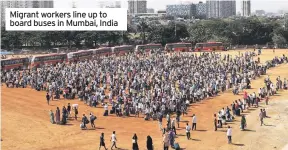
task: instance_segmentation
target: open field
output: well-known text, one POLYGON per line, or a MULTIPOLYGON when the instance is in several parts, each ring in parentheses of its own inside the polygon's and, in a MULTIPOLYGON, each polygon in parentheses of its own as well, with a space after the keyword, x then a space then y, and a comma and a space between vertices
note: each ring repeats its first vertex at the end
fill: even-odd
MULTIPOLYGON (((118 140, 117 146, 122 149, 132 150, 132 137, 135 132, 138 137, 138 142, 140 150, 146 150, 146 139, 147 135, 151 136, 153 140, 155 150, 162 150, 162 138, 157 121, 144 121, 143 116, 139 118, 132 117, 124 118, 115 117, 115 115, 111 115, 107 117, 103 117, 104 110, 102 107, 92 108, 85 105, 77 99, 73 100, 66 100, 52 101, 49 107, 46 102, 45 92, 38 92, 30 88, 23 89, 9 88, 2 86, 1 94, 2 98, 2 149, 5 150, 59 150, 93 150, 98 149, 99 145, 100 133, 104 132, 107 147, 111 147, 110 138, 111 134, 115 129, 118 140), (68 121, 68 125, 62 126, 50 123, 48 112, 51 109, 55 112, 56 107, 67 106, 67 103, 75 104, 79 104, 79 116, 93 112, 98 118, 96 121, 96 130, 80 130, 80 120, 76 121, 73 119, 68 121)), ((262 101, 259 109, 252 109, 244 112, 247 118, 247 126, 249 130, 244 132, 239 130, 240 118, 236 117, 236 121, 229 124, 233 128, 232 145, 227 144, 226 132, 227 126, 226 126, 215 133, 213 123, 213 114, 217 112, 223 107, 229 106, 233 101, 242 97, 242 93, 237 96, 233 95, 231 91, 227 91, 214 98, 206 100, 193 104, 189 107, 189 111, 188 115, 181 118, 182 122, 177 130, 178 138, 175 139, 183 149, 190 150, 194 149, 201 150, 239 150, 237 149, 246 150, 281 150, 288 142, 288 91, 279 91, 276 96, 271 97, 268 107, 262 101), (192 131, 191 136, 193 140, 187 140, 185 136, 185 125, 187 120, 191 124, 192 114, 196 114, 197 118, 197 131, 192 131), (270 118, 264 119, 264 123, 268 126, 260 126, 258 118, 258 114, 260 108, 267 108, 267 114, 270 118)), ((288 78, 288 64, 284 64, 266 71, 274 83, 277 77, 281 75, 281 79, 288 78)), ((288 50, 278 50, 274 53, 270 50, 262 50, 263 54, 260 57, 261 61, 270 60, 275 56, 288 55, 288 50)), ((250 93, 255 91, 257 93, 259 88, 264 86, 264 76, 256 80, 252 81, 252 89, 246 90, 250 93)), ((237 55, 238 51, 222 52, 237 55)))

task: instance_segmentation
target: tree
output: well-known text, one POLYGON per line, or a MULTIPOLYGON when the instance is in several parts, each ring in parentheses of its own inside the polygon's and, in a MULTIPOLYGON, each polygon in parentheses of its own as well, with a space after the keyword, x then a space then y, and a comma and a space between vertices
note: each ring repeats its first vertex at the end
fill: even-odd
POLYGON ((287 43, 287 41, 282 35, 278 35, 274 34, 273 38, 272 36, 273 43, 278 45, 279 46, 280 46, 287 43))
POLYGON ((140 31, 140 35, 142 39, 142 44, 145 44, 146 42, 146 33, 149 27, 146 21, 142 19, 138 25, 137 28, 138 31, 140 31))
POLYGON ((190 36, 189 40, 194 43, 202 42, 206 42, 207 41, 211 38, 211 34, 208 29, 205 25, 205 24, 201 22, 196 22, 198 23, 193 24, 190 26, 188 28, 189 38, 190 36))

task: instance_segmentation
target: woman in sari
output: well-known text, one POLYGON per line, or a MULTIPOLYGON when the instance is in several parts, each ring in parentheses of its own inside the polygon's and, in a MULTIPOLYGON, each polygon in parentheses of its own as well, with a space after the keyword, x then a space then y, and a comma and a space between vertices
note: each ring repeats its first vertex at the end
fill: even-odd
POLYGON ((169 136, 169 140, 171 147, 174 147, 175 135, 175 133, 171 130, 170 129, 169 136))
POLYGON ((50 122, 53 124, 55 124, 54 115, 53 111, 51 109, 49 113, 50 117, 50 122))
POLYGON ((137 142, 138 138, 136 134, 136 132, 132 138, 132 149, 135 150, 139 150, 138 143, 137 142))
POLYGON ((58 106, 55 113, 56 123, 59 124, 60 124, 60 110, 58 106))
POLYGON ((246 124, 246 119, 244 115, 243 115, 241 119, 241 129, 242 131, 245 130, 246 124))

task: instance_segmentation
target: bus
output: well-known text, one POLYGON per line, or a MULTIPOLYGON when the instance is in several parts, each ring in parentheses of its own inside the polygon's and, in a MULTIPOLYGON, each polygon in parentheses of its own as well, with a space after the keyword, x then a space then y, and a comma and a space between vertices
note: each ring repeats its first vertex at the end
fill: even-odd
POLYGON ((113 54, 120 55, 124 55, 126 53, 133 52, 134 51, 134 47, 131 45, 125 45, 121 46, 116 46, 112 48, 112 50, 113 54))
POLYGON ((152 50, 159 50, 157 49, 163 50, 163 48, 161 44, 147 44, 145 45, 137 45, 135 49, 137 53, 138 52, 146 50, 144 51, 146 52, 150 52, 152 50))
POLYGON ((83 61, 83 60, 92 58, 93 56, 93 50, 82 50, 75 52, 71 52, 67 54, 67 62, 79 61, 83 61))
POLYGON ((65 62, 66 56, 66 54, 64 53, 60 54, 54 53, 52 54, 43 55, 37 56, 33 56, 31 60, 31 68, 35 68, 40 67, 47 64, 49 65, 53 65, 59 63, 65 62))
POLYGON ((5 59, 1 59, 1 68, 2 70, 17 69, 27 69, 29 65, 29 58, 25 57, 27 58, 15 58, 5 59))
POLYGON ((225 47, 222 42, 208 42, 206 43, 197 43, 195 46, 195 51, 208 51, 221 50, 225 50, 225 47))
POLYGON ((98 57, 99 56, 109 56, 113 54, 112 52, 112 48, 108 47, 103 47, 101 48, 100 48, 93 50, 93 55, 98 57))
POLYGON ((191 51, 192 46, 191 43, 169 43, 165 45, 165 50, 168 51, 177 51, 186 52, 191 51))

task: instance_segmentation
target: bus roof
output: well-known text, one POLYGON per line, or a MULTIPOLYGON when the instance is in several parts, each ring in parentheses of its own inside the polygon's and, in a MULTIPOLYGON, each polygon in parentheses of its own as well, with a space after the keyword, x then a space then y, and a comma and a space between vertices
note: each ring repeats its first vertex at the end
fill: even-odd
POLYGON ((58 53, 60 54, 56 53, 51 53, 53 54, 47 54, 35 56, 32 57, 42 57, 49 56, 62 55, 67 55, 64 53, 58 53))
POLYGON ((190 43, 186 43, 182 42, 184 43, 180 42, 182 43, 168 43, 165 45, 169 45, 180 44, 192 44, 190 43))
POLYGON ((198 44, 210 44, 219 43, 223 43, 221 42, 207 42, 205 43, 195 43, 198 44))
POLYGON ((128 47, 134 47, 131 45, 122 45, 120 46, 116 46, 112 48, 115 48, 128 47))
POLYGON ((24 59, 29 59, 26 57, 20 57, 16 58, 12 57, 14 58, 1 59, 1 61, 11 60, 24 59))
POLYGON ((113 49, 110 47, 101 47, 97 49, 94 50, 97 51, 105 49, 113 49))

